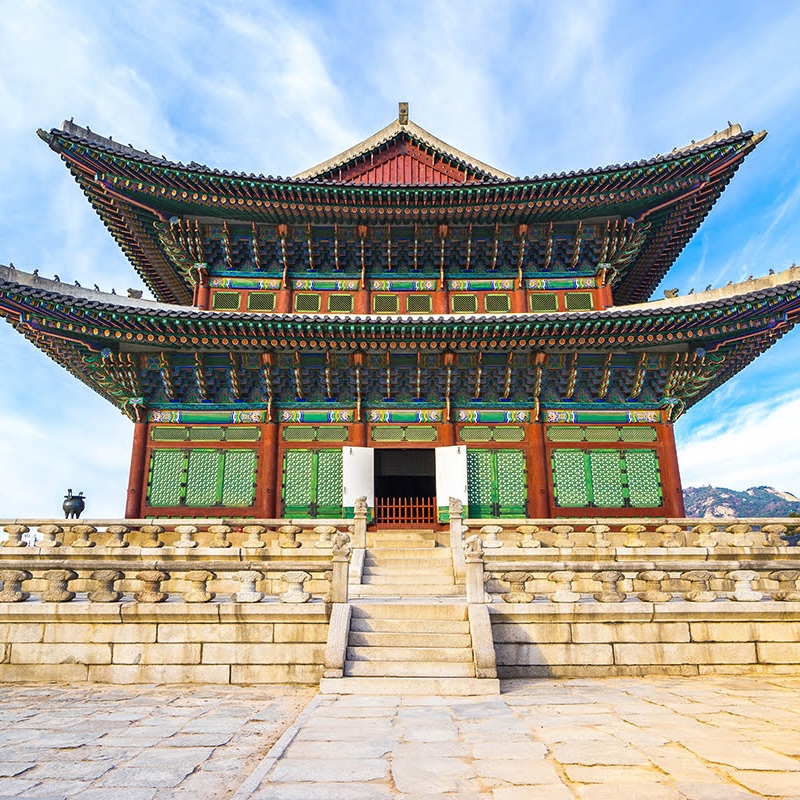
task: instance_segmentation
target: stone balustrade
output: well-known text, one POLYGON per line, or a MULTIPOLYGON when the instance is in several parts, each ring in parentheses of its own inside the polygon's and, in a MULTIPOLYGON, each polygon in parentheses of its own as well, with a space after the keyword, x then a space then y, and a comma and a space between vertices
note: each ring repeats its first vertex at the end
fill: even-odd
POLYGON ((464 519, 463 523, 471 533, 480 533, 487 549, 514 549, 529 550, 542 549, 615 551, 635 553, 653 549, 678 550, 685 548, 698 548, 723 551, 731 548, 757 550, 791 547, 800 532, 800 520, 791 518, 705 519, 618 518, 614 519, 486 520, 464 519))
POLYGON ((286 520, 201 521, 193 520, 153 521, 83 521, 73 524, 63 521, 26 521, 0 522, 7 537, 0 545, 0 602, 20 603, 30 599, 48 603, 63 603, 82 598, 91 603, 162 603, 170 600, 187 603, 233 602, 244 603, 264 602, 303 603, 315 600, 340 603, 346 597, 351 546, 349 533, 344 532, 352 521, 335 521, 320 527, 318 519, 297 524, 286 520), (321 527, 329 545, 320 549, 321 527))
MULTIPOLYGON (((557 603, 593 602, 606 603, 640 602, 663 603, 682 600, 692 602, 714 602, 718 601, 751 602, 770 600, 781 602, 797 602, 800 598, 800 559, 777 560, 761 564, 721 564, 707 561, 679 566, 662 564, 660 570, 644 563, 633 567, 608 564, 562 563, 549 566, 500 562, 485 554, 482 563, 484 583, 492 601, 515 603, 546 601, 557 603)), ((469 564, 475 565, 474 557, 469 564)))
MULTIPOLYGON (((62 603, 84 598, 91 603, 118 603, 122 602, 161 603, 172 600, 188 603, 229 602, 264 602, 303 603, 315 600, 330 602, 335 590, 333 561, 298 562, 289 564, 271 561, 230 563, 161 561, 136 563, 101 559, 95 563, 74 559, 49 560, 44 565, 35 559, 0 560, 0 602, 18 603, 37 599, 45 603, 62 603)), ((344 584, 338 590, 346 592, 347 576, 346 569, 337 577, 344 584)), ((348 564, 346 559, 337 559, 338 563, 348 564)))
POLYGON ((355 520, 219 519, 157 520, 85 520, 0 520, 0 548, 34 547, 38 549, 53 549, 68 547, 85 549, 96 548, 124 549, 134 547, 146 550, 170 548, 184 552, 200 548, 223 550, 231 548, 248 551, 265 550, 276 552, 301 548, 330 549, 332 537, 338 532, 347 532, 353 528, 355 520))

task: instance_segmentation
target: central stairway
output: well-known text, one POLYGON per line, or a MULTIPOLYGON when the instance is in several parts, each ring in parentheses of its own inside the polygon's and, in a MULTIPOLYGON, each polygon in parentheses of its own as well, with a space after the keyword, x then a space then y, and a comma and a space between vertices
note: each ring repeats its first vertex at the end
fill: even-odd
POLYGON ((451 549, 440 545, 433 530, 388 530, 369 533, 360 582, 350 584, 349 625, 342 626, 339 640, 340 666, 337 677, 323 677, 320 687, 323 693, 356 694, 419 694, 472 695, 497 693, 497 678, 477 677, 471 614, 465 601, 464 584, 456 584, 451 549))
POLYGON ((360 584, 352 584, 350 592, 352 597, 361 599, 375 597, 426 597, 457 596, 463 594, 463 589, 456 586, 450 549, 438 546, 435 534, 432 530, 391 530, 370 533, 360 584))

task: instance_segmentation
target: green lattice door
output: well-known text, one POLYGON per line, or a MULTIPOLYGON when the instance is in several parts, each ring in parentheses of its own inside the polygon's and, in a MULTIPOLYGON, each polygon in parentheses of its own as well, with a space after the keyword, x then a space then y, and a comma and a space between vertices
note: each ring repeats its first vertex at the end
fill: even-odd
POLYGON ((526 516, 527 496, 525 451, 510 449, 481 449, 467 448, 467 461, 468 515, 473 518, 513 518, 526 516))
POLYGON ((147 504, 152 507, 249 507, 254 505, 257 468, 257 452, 253 450, 237 449, 187 449, 166 448, 153 450, 151 454, 148 481, 147 504))
POLYGON ((343 514, 342 449, 291 449, 284 452, 282 493, 283 515, 293 518, 340 518, 343 514))
POLYGON ((554 449, 551 453, 552 474, 556 505, 562 507, 581 507, 614 508, 626 507, 653 508, 660 507, 663 502, 657 451, 636 449, 618 450, 592 449, 588 450, 554 449))

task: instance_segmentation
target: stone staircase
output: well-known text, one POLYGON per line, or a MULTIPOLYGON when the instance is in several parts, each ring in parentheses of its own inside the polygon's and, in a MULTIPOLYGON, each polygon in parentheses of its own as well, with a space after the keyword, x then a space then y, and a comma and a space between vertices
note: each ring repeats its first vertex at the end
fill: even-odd
POLYGON ((348 617, 342 619, 338 637, 339 668, 322 679, 320 688, 323 693, 354 694, 368 693, 379 694, 483 695, 499 693, 497 677, 485 677, 486 672, 476 669, 476 653, 472 615, 465 601, 465 587, 456 583, 450 547, 440 547, 434 531, 410 530, 369 532, 360 583, 351 583, 348 617))
POLYGON ((463 595, 463 587, 458 587, 455 582, 451 552, 449 548, 439 547, 433 531, 390 531, 370 532, 360 584, 351 585, 350 593, 353 598, 388 597, 438 597, 463 595))

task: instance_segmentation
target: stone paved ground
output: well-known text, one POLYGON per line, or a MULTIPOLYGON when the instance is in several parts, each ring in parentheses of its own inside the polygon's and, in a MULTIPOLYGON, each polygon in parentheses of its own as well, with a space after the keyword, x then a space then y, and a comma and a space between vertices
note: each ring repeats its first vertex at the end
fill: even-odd
POLYGON ((164 800, 168 798, 219 798, 223 800, 417 800, 432 798, 475 800, 737 800, 767 797, 800 800, 800 677, 705 677, 701 678, 643 678, 505 682, 502 696, 485 698, 389 697, 325 697, 303 688, 171 687, 0 687, 0 798, 113 798, 117 800, 164 800))

